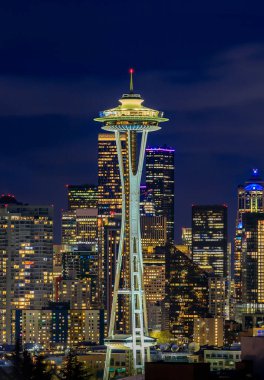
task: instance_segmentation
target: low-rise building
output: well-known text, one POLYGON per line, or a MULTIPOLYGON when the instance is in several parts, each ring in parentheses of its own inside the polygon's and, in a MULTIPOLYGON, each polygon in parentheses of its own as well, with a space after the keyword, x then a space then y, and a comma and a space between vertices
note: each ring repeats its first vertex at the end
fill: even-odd
POLYGON ((204 362, 206 363, 210 363, 210 371, 229 370, 235 370, 236 368, 236 363, 241 361, 241 350, 235 350, 225 349, 221 350, 214 349, 210 350, 204 350, 204 362))

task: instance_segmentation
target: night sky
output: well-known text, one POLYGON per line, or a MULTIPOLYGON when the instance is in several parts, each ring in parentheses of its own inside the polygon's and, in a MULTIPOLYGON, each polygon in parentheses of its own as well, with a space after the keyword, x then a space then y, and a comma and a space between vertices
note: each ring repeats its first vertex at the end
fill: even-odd
POLYGON ((229 208, 229 228, 231 237, 235 226, 236 186, 249 177, 251 168, 256 166, 264 174, 264 146, 263 142, 264 104, 264 25, 263 20, 264 4, 259 1, 196 1, 159 1, 43 0, 1 1, 0 12, 0 116, 1 138, 0 161, 0 192, 13 193, 22 202, 54 205, 56 213, 56 240, 60 239, 58 225, 60 209, 66 207, 66 184, 97 183, 97 136, 100 126, 92 121, 99 111, 116 105, 120 95, 129 89, 128 67, 135 67, 135 92, 141 93, 147 106, 162 110, 170 120, 161 131, 150 135, 149 144, 166 144, 175 147, 175 189, 177 240, 179 240, 181 226, 191 226, 191 204, 207 204, 226 203, 229 208))

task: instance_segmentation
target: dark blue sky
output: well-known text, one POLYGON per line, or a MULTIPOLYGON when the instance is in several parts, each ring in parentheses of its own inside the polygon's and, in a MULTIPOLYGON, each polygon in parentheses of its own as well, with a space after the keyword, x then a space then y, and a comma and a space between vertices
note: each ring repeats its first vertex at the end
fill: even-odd
POLYGON ((39 0, 15 1, 11 0, 0 5, 0 122, 2 143, 0 153, 0 191, 14 193, 18 199, 25 202, 54 204, 57 217, 60 209, 66 206, 65 183, 92 183, 97 181, 97 134, 100 128, 93 121, 99 110, 115 106, 120 95, 128 89, 128 67, 135 67, 135 89, 141 93, 148 106, 163 110, 170 120, 161 131, 150 136, 149 144, 163 143, 174 146, 176 150, 176 221, 178 238, 181 225, 190 225, 191 204, 226 203, 229 207, 229 221, 231 234, 233 230, 236 205, 236 185, 248 178, 251 167, 258 167, 264 174, 263 136, 264 106, 264 27, 263 18, 264 4, 242 0, 236 1, 151 1, 39 0))

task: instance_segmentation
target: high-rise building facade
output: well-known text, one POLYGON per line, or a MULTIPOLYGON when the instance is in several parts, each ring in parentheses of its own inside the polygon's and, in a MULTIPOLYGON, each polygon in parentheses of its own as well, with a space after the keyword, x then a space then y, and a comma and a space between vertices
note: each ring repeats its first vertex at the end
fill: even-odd
POLYGON ((61 240, 63 245, 74 244, 76 243, 76 210, 69 211, 67 210, 63 210, 62 212, 61 231, 62 235, 61 236, 61 240))
MULTIPOLYGON (((120 238, 121 222, 121 218, 120 214, 115 216, 105 216, 99 218, 99 228, 98 232, 99 236, 98 243, 99 260, 98 264, 99 268, 99 284, 100 298, 102 305, 106 312, 107 322, 107 326, 109 327, 114 289, 114 285, 116 272, 116 268, 119 246, 120 238)), ((120 307, 117 313, 119 317, 120 311, 120 307)), ((117 320, 118 323, 118 317, 117 320)))
POLYGON ((201 346, 206 346, 222 347, 224 343, 224 319, 220 317, 211 317, 209 318, 196 318, 194 321, 194 336, 193 341, 201 346))
POLYGON ((98 189, 96 185, 91 185, 85 184, 83 185, 66 185, 68 193, 68 210, 73 210, 87 208, 97 208, 98 204, 98 189))
POLYGON ((166 217, 159 216, 141 216, 140 218, 141 234, 142 248, 144 256, 148 254, 154 253, 156 247, 164 247, 167 242, 167 229, 166 217))
POLYGON ((152 190, 155 206, 156 216, 162 216, 166 217, 167 223, 167 243, 172 244, 174 241, 174 172, 175 168, 174 163, 174 155, 175 151, 173 148, 165 147, 148 147, 146 150, 146 180, 147 190, 152 190))
POLYGON ((227 273, 227 216, 227 207, 224 205, 212 205, 198 206, 192 206, 192 253, 193 261, 202 268, 211 271, 215 276, 226 277, 227 273))
POLYGON ((184 227, 182 227, 182 244, 187 247, 188 247, 190 254, 192 251, 192 228, 184 227))
MULTIPOLYGON (((121 184, 117 151, 115 138, 115 134, 105 133, 100 133, 98 136, 98 203, 99 215, 108 215, 121 214, 122 208, 122 195, 121 184)), ((125 134, 121 134, 120 137, 122 153, 127 158, 127 146, 125 134)))
POLYGON ((264 309, 264 213, 244 213, 242 216, 242 279, 242 300, 243 304, 251 305, 252 312, 263 311, 264 309))
POLYGON ((61 245, 61 256, 62 254, 61 263, 61 276, 58 277, 54 285, 55 289, 54 294, 54 300, 68 301, 72 305, 78 305, 82 304, 86 306, 96 308, 99 303, 99 277, 98 250, 96 244, 79 244, 75 245, 61 245), (78 300, 82 299, 81 304, 78 300))
POLYGON ((146 185, 141 185, 140 188, 140 215, 143 216, 156 216, 155 205, 153 194, 153 192, 150 188, 150 190, 147 189, 146 185))
POLYGON ((221 277, 217 277, 215 276, 213 277, 209 277, 208 287, 209 291, 209 312, 212 316, 217 317, 225 317, 226 315, 226 283, 225 278, 221 277))
POLYGON ((179 344, 186 343, 191 340, 193 334, 194 324, 194 319, 200 317, 207 317, 209 309, 208 280, 208 275, 206 271, 204 271, 183 252, 176 248, 173 250, 169 250, 166 262, 166 273, 167 287, 166 292, 168 296, 169 310, 169 326, 176 339, 179 344))
POLYGON ((242 300, 242 229, 243 227, 242 222, 242 218, 243 214, 248 213, 258 213, 264 212, 264 182, 259 175, 258 169, 253 169, 250 178, 242 185, 238 185, 237 196, 238 202, 237 213, 236 226, 235 247, 234 270, 235 293, 237 302, 242 300))
POLYGON ((89 342, 99 344, 103 344, 103 310, 95 309, 71 309, 69 302, 52 302, 45 309, 21 310, 14 315, 13 332, 13 336, 22 336, 22 344, 40 345, 45 350, 55 349, 60 350, 68 348, 78 347, 81 343, 85 343, 89 342))
POLYGON ((71 310, 76 309, 88 309, 92 307, 91 290, 91 279, 89 278, 79 279, 81 278, 75 279, 61 279, 58 284, 58 302, 69 302, 71 310))
POLYGON ((148 319, 148 325, 149 329, 156 330, 161 330, 163 326, 163 306, 165 298, 165 274, 166 270, 165 261, 165 254, 162 252, 158 252, 158 250, 154 248, 154 252, 150 253, 144 255, 144 287, 146 295, 146 303, 148 319))
POLYGON ((81 208, 62 212, 62 244, 70 245, 83 244, 94 244, 97 242, 98 226, 98 208, 81 208))
POLYGON ((52 299, 53 237, 53 208, 48 206, 34 206, 19 204, 14 197, 2 197, 0 200, 0 309, 2 309, 2 320, 5 333, 1 343, 11 341, 11 318, 12 310, 19 309, 40 309, 46 305, 52 299))

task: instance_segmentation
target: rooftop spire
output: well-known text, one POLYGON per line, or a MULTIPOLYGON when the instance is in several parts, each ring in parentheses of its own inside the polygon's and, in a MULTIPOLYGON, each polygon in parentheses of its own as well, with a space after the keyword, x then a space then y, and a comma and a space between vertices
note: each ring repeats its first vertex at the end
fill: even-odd
POLYGON ((133 86, 133 77, 134 69, 132 68, 129 69, 130 77, 130 93, 132 94, 134 93, 133 86))

